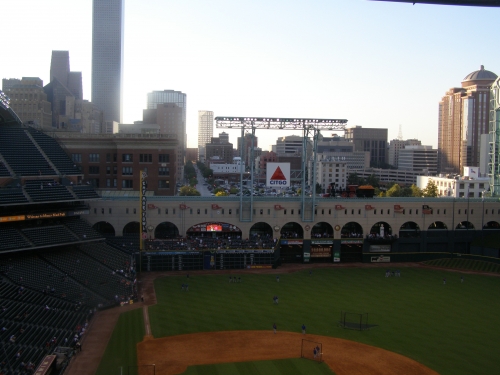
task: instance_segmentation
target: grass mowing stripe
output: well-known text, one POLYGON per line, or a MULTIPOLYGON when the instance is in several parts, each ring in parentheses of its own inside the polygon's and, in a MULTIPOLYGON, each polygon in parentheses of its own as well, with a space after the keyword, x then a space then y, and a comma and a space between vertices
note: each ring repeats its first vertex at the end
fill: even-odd
POLYGON ((129 366, 137 366, 137 361, 136 344, 142 340, 145 334, 143 317, 143 313, 142 309, 136 309, 121 314, 108 344, 105 352, 97 370, 96 375, 120 374, 120 367, 123 367, 123 373, 128 373, 129 366))

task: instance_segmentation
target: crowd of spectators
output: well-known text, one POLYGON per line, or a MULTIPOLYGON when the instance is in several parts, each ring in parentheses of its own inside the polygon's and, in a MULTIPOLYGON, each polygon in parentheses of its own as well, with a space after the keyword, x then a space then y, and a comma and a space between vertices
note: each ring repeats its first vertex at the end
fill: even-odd
POLYGON ((244 239, 239 235, 235 234, 216 237, 200 234, 188 236, 187 238, 163 239, 148 240, 146 243, 146 249, 150 251, 192 251, 215 250, 242 249, 273 249, 276 245, 277 239, 268 234, 253 234, 248 238, 244 239))

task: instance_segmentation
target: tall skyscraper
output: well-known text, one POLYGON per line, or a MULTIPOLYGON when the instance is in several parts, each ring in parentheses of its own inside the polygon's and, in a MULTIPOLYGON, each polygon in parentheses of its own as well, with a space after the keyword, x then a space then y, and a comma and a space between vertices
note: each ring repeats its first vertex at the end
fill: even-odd
POLYGON ((206 144, 210 143, 213 136, 213 127, 214 115, 213 111, 198 110, 198 160, 204 162, 206 154, 206 144))
POLYGON ((92 102, 103 110, 105 121, 111 121, 122 122, 122 91, 124 40, 124 0, 93 0, 92 69, 92 102))
POLYGON ((462 174, 464 166, 479 166, 481 135, 488 133, 490 89, 491 84, 495 81, 497 75, 481 66, 480 69, 469 74, 463 79, 461 87, 448 90, 439 104, 438 135, 438 170, 442 173, 455 173, 462 174))
POLYGON ((388 149, 387 145, 388 133, 388 129, 382 128, 364 128, 358 125, 358 126, 347 128, 345 130, 345 138, 354 144, 355 151, 366 151, 370 152, 370 167, 384 168, 388 160, 388 149))
POLYGON ((147 94, 147 109, 145 113, 150 113, 156 111, 157 123, 160 127, 160 134, 176 134, 179 146, 177 156, 177 177, 179 181, 183 181, 184 175, 185 153, 187 145, 186 122, 187 95, 179 91, 168 90, 162 91, 154 91, 147 94))

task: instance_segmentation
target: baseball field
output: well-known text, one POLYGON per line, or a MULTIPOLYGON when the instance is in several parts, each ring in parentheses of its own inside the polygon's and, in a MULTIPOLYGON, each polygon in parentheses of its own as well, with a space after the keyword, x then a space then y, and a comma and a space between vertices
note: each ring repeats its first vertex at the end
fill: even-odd
POLYGON ((143 308, 121 314, 98 370, 97 375, 122 374, 291 374, 435 374, 497 374, 499 365, 497 344, 500 331, 497 316, 500 309, 500 278, 488 275, 458 272, 422 267, 400 267, 401 277, 385 277, 385 268, 330 268, 279 273, 279 283, 274 269, 268 273, 194 274, 176 273, 154 280, 157 304, 149 307, 145 324, 143 308), (338 326, 341 310, 368 313, 368 323, 376 326, 364 331, 344 329, 338 326), (322 343, 324 363, 300 358, 302 338, 322 343), (239 282, 229 282, 229 276, 241 278, 239 282), (306 335, 300 333, 303 323, 306 327, 306 335), (277 324, 277 334, 273 333, 272 324, 277 324), (182 290, 182 284, 189 284, 189 290, 182 290), (149 325, 152 334, 145 335, 149 325), (274 303, 273 296, 278 296, 278 303, 274 303))

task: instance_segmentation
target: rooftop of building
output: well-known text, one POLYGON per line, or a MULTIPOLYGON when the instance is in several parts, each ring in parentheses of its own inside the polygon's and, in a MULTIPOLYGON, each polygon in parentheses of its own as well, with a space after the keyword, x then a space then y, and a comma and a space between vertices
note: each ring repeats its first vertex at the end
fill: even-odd
POLYGON ((497 78, 497 74, 494 73, 490 71, 484 69, 484 65, 481 65, 479 70, 472 72, 466 76, 463 80, 463 82, 469 81, 484 80, 489 80, 493 81, 497 78))

